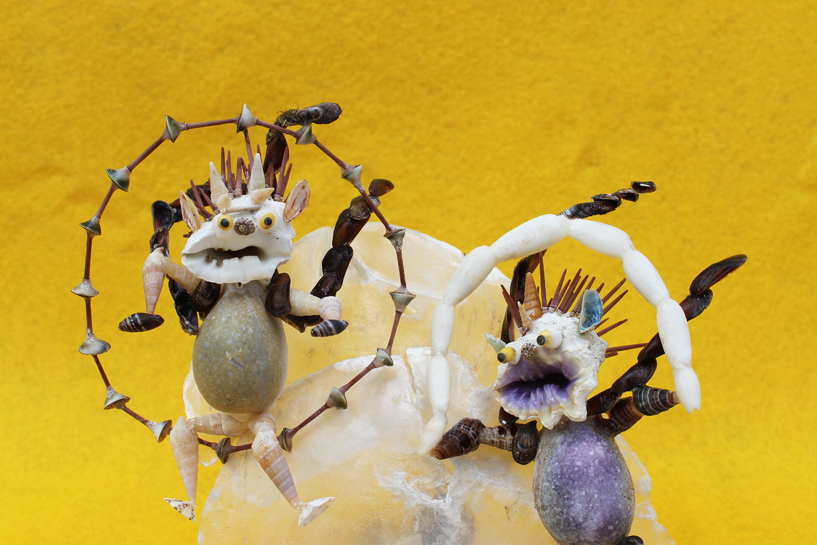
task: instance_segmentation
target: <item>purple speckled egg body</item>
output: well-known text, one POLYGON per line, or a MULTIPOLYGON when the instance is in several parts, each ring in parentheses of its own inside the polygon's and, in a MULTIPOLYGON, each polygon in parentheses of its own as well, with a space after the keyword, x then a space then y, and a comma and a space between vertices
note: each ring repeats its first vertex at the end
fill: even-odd
POLYGON ((633 522, 635 503, 635 494, 631 476, 621 453, 609 435, 592 421, 578 422, 564 420, 552 430, 543 429, 534 468, 533 492, 537 511, 547 530, 560 545, 616 545, 627 536, 633 522))

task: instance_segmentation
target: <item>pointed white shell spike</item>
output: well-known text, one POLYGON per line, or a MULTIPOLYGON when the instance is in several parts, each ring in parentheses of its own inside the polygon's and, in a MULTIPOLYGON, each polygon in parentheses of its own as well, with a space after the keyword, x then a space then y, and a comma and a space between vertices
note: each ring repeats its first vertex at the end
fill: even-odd
POLYGON ((530 316, 521 303, 517 303, 522 322, 522 325, 525 330, 530 331, 532 327, 532 321, 530 316))
POLYGON ((211 200, 218 208, 223 210, 229 208, 231 200, 227 189, 223 179, 219 173, 214 163, 210 161, 210 182, 211 200))
POLYGON ((542 305, 539 300, 537 289, 532 274, 528 272, 526 276, 524 309, 534 321, 542 316, 542 305))
POLYGON ((177 282, 188 294, 192 294, 196 287, 200 283, 201 279, 197 277, 185 266, 177 264, 170 257, 162 256, 166 274, 177 282))
POLYGON ((257 153, 254 158, 250 179, 248 183, 248 192, 252 193, 253 191, 265 188, 265 182, 263 168, 263 162, 259 153, 257 153))
POLYGON ((290 222, 304 211, 307 207, 309 202, 310 192, 309 183, 305 180, 300 180, 291 191, 286 200, 286 207, 284 213, 284 221, 290 222))
POLYGON ((250 192, 252 202, 255 204, 261 204, 269 198, 275 190, 275 188, 264 188, 260 189, 254 190, 250 192))
POLYGON ((148 257, 145 262, 143 269, 143 279, 145 295, 146 311, 149 314, 154 314, 158 299, 161 292, 166 272, 164 261, 163 249, 160 247, 154 250, 148 257))

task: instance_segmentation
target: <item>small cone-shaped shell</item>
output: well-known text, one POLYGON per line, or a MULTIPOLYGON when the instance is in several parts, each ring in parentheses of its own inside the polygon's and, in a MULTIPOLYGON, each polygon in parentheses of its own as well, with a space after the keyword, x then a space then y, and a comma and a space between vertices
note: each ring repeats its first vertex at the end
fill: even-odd
POLYGON ((148 257, 145 262, 143 269, 143 280, 145 293, 146 311, 149 314, 154 314, 158 299, 161 292, 166 272, 164 262, 163 249, 160 247, 154 250, 148 257))
POLYGON ((183 417, 180 417, 170 434, 170 442, 189 501, 185 502, 168 498, 164 500, 191 520, 195 522, 195 507, 197 487, 198 453, 198 440, 196 434, 183 417))
POLYGON ((180 191, 179 195, 180 197, 179 202, 183 220, 188 227, 195 233, 202 225, 202 221, 195 204, 185 192, 180 191))
POLYGON ((284 213, 284 221, 290 222, 304 211, 307 207, 309 202, 310 192, 309 183, 305 180, 300 180, 295 186, 288 196, 286 201, 286 205, 284 213))
POLYGON ((250 179, 248 185, 248 192, 252 193, 253 191, 265 188, 265 182, 263 170, 263 163, 260 154, 256 154, 253 161, 250 179))
POLYGON ((223 210, 229 208, 231 200, 227 189, 223 179, 217 170, 215 165, 211 161, 210 166, 210 182, 211 200, 218 208, 223 210))
POLYGON ((162 256, 166 274, 177 282, 188 294, 192 294, 196 287, 200 282, 201 280, 197 277, 185 266, 177 264, 170 257, 162 256))
POLYGON ((342 310, 341 300, 336 297, 330 296, 320 300, 319 307, 319 315, 325 320, 338 320, 341 318, 342 310))
POLYGON ((523 328, 529 331, 532 327, 533 323, 530 316, 523 307, 521 303, 517 303, 522 322, 523 328))
POLYGON ((257 189, 250 192, 252 202, 255 204, 261 204, 269 198, 275 190, 275 188, 265 188, 263 189, 257 189))
POLYGON ((214 435, 221 435, 235 437, 239 437, 245 433, 248 429, 248 423, 239 421, 224 413, 215 413, 206 415, 195 417, 188 421, 196 432, 204 433, 214 435))
POLYGON ((274 433, 274 420, 267 413, 262 413, 249 424, 256 436, 252 444, 252 449, 254 456, 262 468, 292 507, 298 509, 302 503, 297 492, 283 450, 274 433))
POLYGON ((542 316, 542 307, 534 280, 531 273, 527 273, 526 278, 524 308, 527 313, 534 321, 542 316))

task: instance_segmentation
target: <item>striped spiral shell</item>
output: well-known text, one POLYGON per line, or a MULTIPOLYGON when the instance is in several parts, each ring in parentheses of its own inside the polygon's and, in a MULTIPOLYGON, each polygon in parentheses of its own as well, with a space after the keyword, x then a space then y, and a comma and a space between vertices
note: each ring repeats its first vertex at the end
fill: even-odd
POLYGON ((645 415, 652 416, 668 410, 678 403, 675 393, 669 390, 653 388, 646 386, 633 389, 633 401, 638 411, 645 415))
POLYGON ((125 332, 142 332, 151 330, 156 328, 163 324, 164 320, 161 316, 155 314, 135 313, 122 320, 118 325, 118 330, 125 332))
POLYGON ((340 320, 342 312, 342 305, 340 299, 331 295, 330 297, 326 297, 320 300, 319 307, 319 315, 325 320, 340 320))
POLYGON ((267 413, 262 413, 249 424, 256 436, 252 444, 253 455, 259 463, 262 468, 282 494, 293 507, 298 506, 301 502, 297 492, 282 448, 274 433, 274 420, 267 413))
POLYGON ((327 337, 336 335, 344 331, 348 326, 348 322, 341 320, 324 320, 311 329, 310 332, 311 336, 316 337, 327 337))
POLYGON ((143 281, 145 293, 146 311, 149 315, 154 313, 162 288, 166 271, 164 262, 163 249, 157 247, 148 257, 145 262, 143 269, 143 281))

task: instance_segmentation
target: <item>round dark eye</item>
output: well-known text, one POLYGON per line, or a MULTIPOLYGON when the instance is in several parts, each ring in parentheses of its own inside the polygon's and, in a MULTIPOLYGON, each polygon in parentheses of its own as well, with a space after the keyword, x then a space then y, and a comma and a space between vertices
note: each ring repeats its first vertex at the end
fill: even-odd
POLYGON ((275 219, 274 214, 269 213, 261 217, 260 224, 263 229, 268 229, 272 227, 275 223, 275 219))
POLYGON ((218 225, 221 229, 226 231, 230 229, 233 225, 233 221, 231 217, 229 216, 222 216, 218 221, 218 225))

